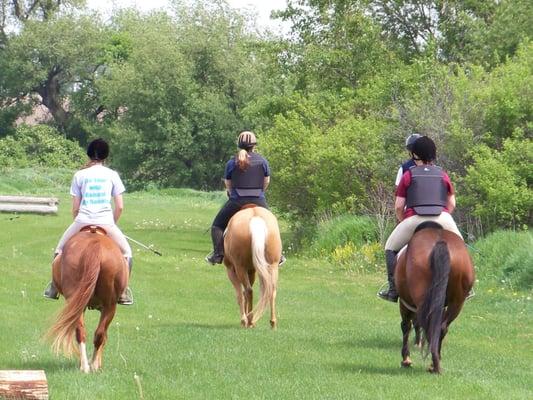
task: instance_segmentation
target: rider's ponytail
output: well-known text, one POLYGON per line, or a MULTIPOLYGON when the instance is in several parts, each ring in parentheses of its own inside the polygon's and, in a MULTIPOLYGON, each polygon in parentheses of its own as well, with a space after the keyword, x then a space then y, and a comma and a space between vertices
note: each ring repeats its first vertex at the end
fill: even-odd
POLYGON ((236 163, 238 168, 243 171, 249 167, 250 163, 248 152, 252 151, 257 143, 257 141, 254 133, 250 131, 244 131, 239 134, 238 141, 238 146, 241 150, 237 154, 236 159, 236 163))
POLYGON ((239 169, 243 171, 247 169, 249 167, 250 163, 248 152, 247 150, 243 149, 241 149, 237 154, 236 159, 236 163, 239 169))

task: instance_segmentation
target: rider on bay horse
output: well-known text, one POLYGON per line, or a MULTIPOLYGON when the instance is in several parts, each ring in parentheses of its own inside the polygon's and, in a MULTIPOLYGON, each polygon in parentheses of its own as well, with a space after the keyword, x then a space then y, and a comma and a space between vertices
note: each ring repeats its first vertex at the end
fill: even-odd
MULTIPOLYGON (((124 235, 116 224, 120 217, 123 210, 123 204, 122 193, 125 192, 125 188, 117 172, 104 166, 104 162, 109 154, 109 144, 102 139, 95 139, 88 145, 87 152, 89 159, 88 163, 74 175, 71 186, 73 222, 64 233, 57 246, 54 255, 54 260, 57 255, 62 253, 63 248, 67 241, 84 227, 88 225, 100 226, 106 231, 108 236, 118 244, 127 262, 130 274, 132 266, 132 253, 130 245, 124 235), (111 205, 112 198, 114 203, 114 209, 111 205)), ((51 299, 60 298, 57 289, 52 281, 45 290, 44 296, 51 299)), ((120 297, 118 303, 125 305, 134 304, 129 286, 120 297)))
MULTIPOLYGON (((204 260, 213 265, 222 263, 224 255, 224 232, 231 218, 235 214, 246 204, 254 204, 268 209, 265 197, 265 192, 270 182, 270 168, 267 160, 256 151, 257 140, 254 133, 250 131, 244 131, 239 134, 238 141, 238 146, 241 150, 227 162, 224 175, 224 182, 229 199, 217 214, 211 226, 211 236, 214 250, 204 260)), ((285 261, 282 255, 280 265, 285 261)))
POLYGON ((455 198, 454 189, 449 177, 445 171, 432 164, 436 157, 436 145, 428 136, 423 136, 416 139, 412 147, 413 159, 416 165, 403 174, 396 190, 395 211, 399 223, 389 237, 385 245, 385 253, 389 288, 378 293, 379 297, 385 300, 396 302, 399 297, 395 286, 394 275, 397 254, 409 241, 418 225, 425 221, 432 221, 441 225, 444 229, 452 232, 463 238, 451 215, 455 207, 455 198))

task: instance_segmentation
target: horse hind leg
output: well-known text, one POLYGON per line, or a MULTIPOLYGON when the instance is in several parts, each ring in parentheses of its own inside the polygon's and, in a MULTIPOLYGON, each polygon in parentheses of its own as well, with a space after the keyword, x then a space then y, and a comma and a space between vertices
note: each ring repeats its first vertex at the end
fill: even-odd
POLYGON ((116 311, 116 304, 114 303, 106 307, 101 311, 100 320, 94 336, 94 350, 93 357, 91 363, 91 369, 95 372, 99 370, 102 366, 102 360, 103 350, 105 345, 107 341, 107 331, 116 311))
POLYGON ((239 309, 241 320, 241 326, 246 327, 248 321, 246 315, 245 303, 243 291, 242 286, 239 280, 235 271, 234 267, 227 267, 227 275, 235 290, 236 298, 239 309))
POLYGON ((76 341, 78 342, 80 354, 80 371, 86 373, 90 373, 90 368, 86 348, 86 330, 85 330, 83 314, 82 314, 79 319, 77 323, 76 330, 76 341))
POLYGON ((410 358, 409 341, 409 337, 412 326, 413 313, 402 306, 401 309, 401 313, 402 319, 401 324, 401 328, 403 336, 403 343, 401 352, 402 358, 401 367, 409 367, 412 365, 412 361, 410 358))
POLYGON ((270 305, 271 315, 270 320, 271 328, 275 330, 276 328, 277 330, 276 302, 277 290, 278 272, 278 268, 277 264, 271 269, 272 273, 272 282, 273 286, 270 301, 270 305))

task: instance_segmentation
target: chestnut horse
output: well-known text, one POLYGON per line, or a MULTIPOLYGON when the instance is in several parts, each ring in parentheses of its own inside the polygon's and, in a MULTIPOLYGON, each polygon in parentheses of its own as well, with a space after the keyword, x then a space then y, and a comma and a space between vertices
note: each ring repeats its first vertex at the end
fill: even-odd
POLYGON ((107 330, 115 314, 118 298, 127 286, 128 280, 128 269, 124 258, 117 244, 110 238, 106 234, 102 228, 92 226, 84 228, 67 242, 61 255, 54 260, 53 267, 53 277, 54 283, 66 300, 66 305, 58 315, 57 320, 48 333, 48 337, 53 338, 52 348, 57 354, 62 350, 69 357, 73 352, 78 353, 78 349, 74 345, 74 337, 79 345, 80 365, 80 370, 86 373, 99 370, 102 365, 102 355, 104 346, 107 340, 107 330), (97 309, 101 313, 99 323, 94 336, 94 353, 90 366, 88 360, 86 348, 86 333, 84 323, 84 313, 86 308, 97 309))
POLYGON ((270 324, 274 330, 277 324, 275 304, 278 275, 278 268, 281 255, 282 247, 279 229, 276 217, 267 209, 253 205, 245 205, 243 209, 234 215, 229 222, 224 241, 224 263, 227 269, 228 276, 234 287, 240 311, 242 327, 254 327, 268 305, 270 305, 271 315, 270 324), (259 277, 261 291, 260 298, 255 308, 253 308, 253 287, 256 271, 259 277))
POLYGON ((440 363, 442 342, 450 325, 459 314, 466 298, 474 283, 474 267, 466 246, 462 239, 454 233, 442 229, 440 225, 433 222, 424 222, 417 228, 407 247, 399 255, 395 275, 395 280, 400 298, 400 311, 402 319, 401 326, 403 335, 402 362, 402 367, 409 367, 412 363, 409 350, 408 339, 413 321, 421 327, 424 334, 426 344, 432 357, 432 365, 428 370, 434 373, 441 373, 440 363))

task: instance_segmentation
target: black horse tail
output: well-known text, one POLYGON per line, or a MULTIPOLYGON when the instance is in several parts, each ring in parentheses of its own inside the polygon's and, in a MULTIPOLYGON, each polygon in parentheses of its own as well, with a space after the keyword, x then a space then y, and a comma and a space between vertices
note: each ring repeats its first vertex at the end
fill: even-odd
POLYGON ((443 240, 439 240, 435 245, 430 255, 430 266, 432 274, 432 278, 431 285, 428 290, 423 304, 420 308, 418 315, 418 322, 424 331, 430 354, 439 354, 439 346, 442 327, 442 320, 446 299, 446 295, 450 270, 450 257, 447 245, 443 240))

